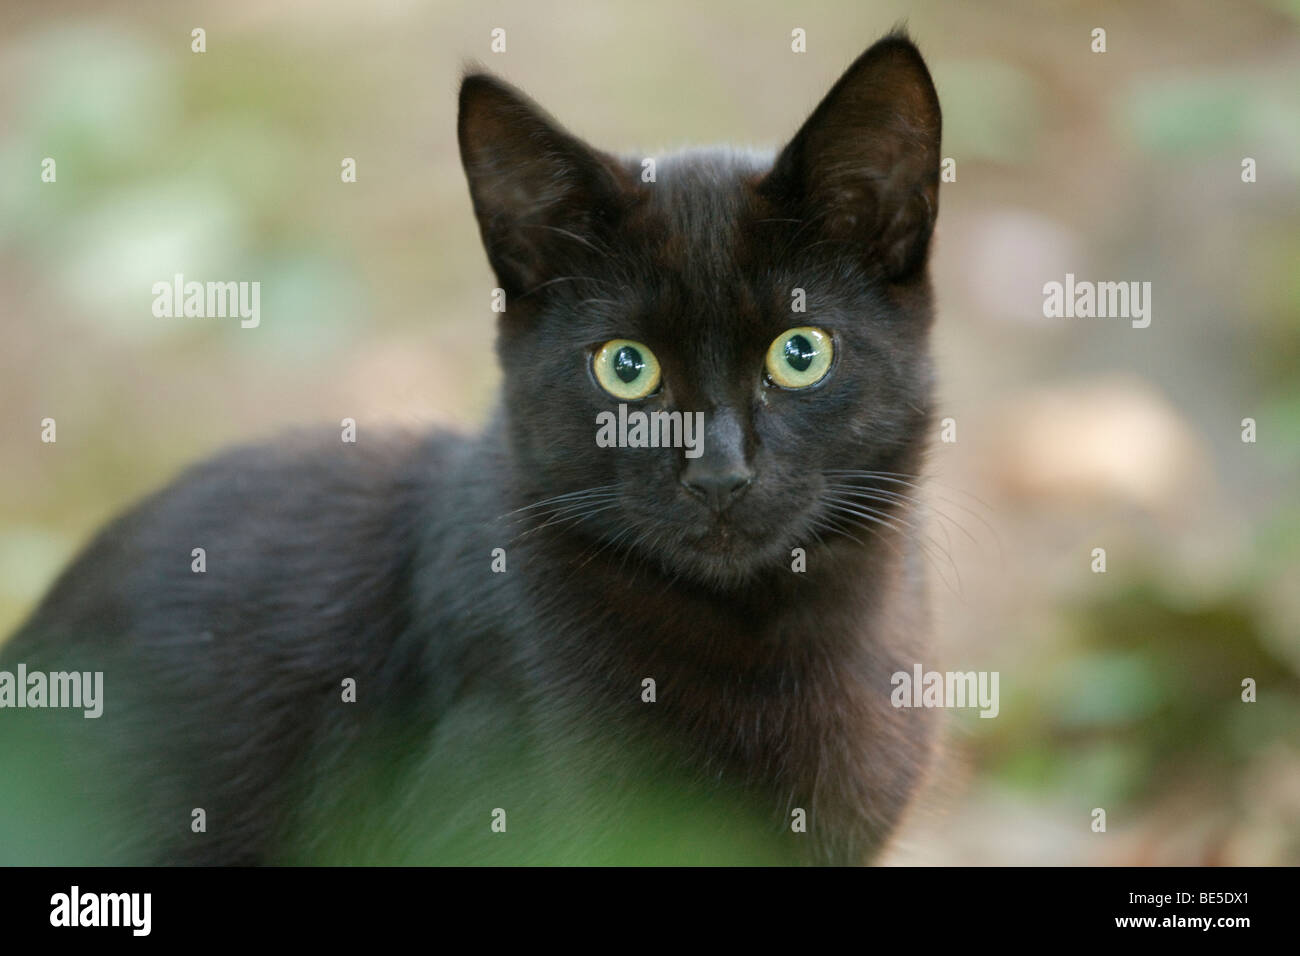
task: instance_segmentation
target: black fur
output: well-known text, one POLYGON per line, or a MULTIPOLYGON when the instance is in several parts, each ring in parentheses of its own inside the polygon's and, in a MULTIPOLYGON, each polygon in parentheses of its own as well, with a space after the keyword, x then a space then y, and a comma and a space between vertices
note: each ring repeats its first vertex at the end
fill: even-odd
POLYGON ((931 733, 926 713, 890 707, 890 673, 910 669, 924 642, 923 582, 905 478, 862 479, 886 523, 848 519, 824 500, 830 471, 917 476, 931 412, 930 295, 925 262, 937 206, 940 111, 924 62, 907 38, 891 34, 855 62, 787 147, 773 159, 717 149, 659 158, 655 183, 642 183, 640 158, 618 159, 586 147, 504 82, 480 73, 461 86, 459 140, 488 256, 508 297, 496 348, 506 376, 498 412, 480 436, 377 436, 363 424, 355 446, 332 430, 234 451, 191 471, 105 529, 65 573, 3 653, 2 668, 104 670, 105 715, 97 721, 55 711, 0 711, 0 760, 17 771, 0 788, 0 825, 36 835, 10 856, 38 862, 866 862, 881 848, 924 774, 931 733), (661 361, 664 387, 639 407, 705 412, 704 468, 745 467, 753 480, 721 513, 685 490, 681 450, 596 447, 596 413, 618 405, 589 375, 591 351, 613 337, 644 341, 661 361), (796 393, 765 382, 764 352, 781 331, 813 324, 835 336, 837 363, 822 385, 796 393), (599 486, 610 493, 583 512, 538 501, 599 486), (806 289, 808 313, 790 314, 793 288, 806 289), (193 547, 207 549, 207 573, 191 573, 193 547), (807 550, 807 572, 791 571, 793 548, 807 550), (808 833, 791 832, 794 809, 807 811, 808 833), (341 701, 343 679, 357 681, 357 703, 341 701), (507 833, 491 832, 494 809, 507 811, 507 833), (506 573, 491 571, 493 548, 505 549, 506 573), (193 809, 206 811, 206 833, 191 831, 193 809), (657 701, 642 701, 643 679, 656 681, 657 701))

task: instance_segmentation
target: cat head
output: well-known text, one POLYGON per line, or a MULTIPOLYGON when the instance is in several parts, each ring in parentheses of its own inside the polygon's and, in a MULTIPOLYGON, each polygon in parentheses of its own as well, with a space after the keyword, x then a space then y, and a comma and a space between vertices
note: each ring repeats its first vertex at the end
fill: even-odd
POLYGON ((483 242, 505 298, 497 341, 504 377, 504 409, 519 494, 535 501, 555 497, 535 512, 565 532, 631 550, 670 571, 718 588, 742 585, 763 568, 789 567, 791 548, 871 541, 872 521, 894 521, 923 450, 932 399, 927 339, 932 316, 926 261, 937 210, 941 119, 937 95, 921 55, 906 37, 893 33, 876 43, 852 64, 786 146, 772 157, 727 149, 693 150, 670 156, 617 158, 576 139, 519 91, 484 72, 466 75, 460 93, 459 143, 483 242), (695 447, 635 447, 639 439, 690 440, 686 427, 703 419, 695 447), (651 431, 635 433, 638 412, 651 431))

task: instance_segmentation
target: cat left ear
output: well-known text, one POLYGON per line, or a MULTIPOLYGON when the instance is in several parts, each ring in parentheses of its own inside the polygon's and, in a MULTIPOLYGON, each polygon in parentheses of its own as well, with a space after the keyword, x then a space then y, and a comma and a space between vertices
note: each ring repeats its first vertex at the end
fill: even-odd
POLYGON ((856 246, 865 264, 879 266, 890 281, 902 282, 914 277, 924 266, 937 212, 940 157, 941 114, 936 90, 920 53, 907 37, 896 32, 878 41, 851 65, 780 155, 760 188, 763 194, 793 210, 798 218, 817 221, 821 235, 856 246))
POLYGON ((520 295, 535 290, 549 279, 567 272, 574 260, 596 249, 609 235, 620 208, 620 190, 614 162, 567 132, 524 94, 490 74, 476 73, 465 76, 460 91, 458 133, 461 155, 482 237, 491 265, 509 296, 520 295))

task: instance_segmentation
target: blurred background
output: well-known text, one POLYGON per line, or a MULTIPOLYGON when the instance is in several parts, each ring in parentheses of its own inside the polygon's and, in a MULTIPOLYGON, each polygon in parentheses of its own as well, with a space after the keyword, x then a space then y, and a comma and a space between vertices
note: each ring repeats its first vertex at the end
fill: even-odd
POLYGON ((1296 1, 1234 2, 904 4, 845 2, 406 2, 57 3, 4 0, 0 29, 0 632, 8 636, 96 526, 200 456, 301 423, 479 424, 497 385, 487 269, 455 149, 455 92, 462 65, 473 59, 520 85, 574 131, 603 148, 643 155, 692 144, 776 145, 786 140, 855 55, 903 18, 931 65, 945 112, 944 155, 956 161, 957 181, 944 184, 934 263, 942 415, 956 420, 956 442, 935 442, 929 485, 938 669, 1000 671, 1001 713, 993 720, 953 711, 935 780, 890 850, 889 863, 1300 864, 1300 6, 1296 1), (174 276, 262 282, 261 327, 241 330, 237 319, 156 319, 151 286, 174 276), (1150 281, 1154 318, 1145 330, 1120 319, 1044 319, 1042 286, 1070 272, 1081 280, 1150 281), (40 442, 43 418, 57 419, 57 444, 40 442), (807 53, 791 53, 792 29, 807 31, 807 53), (356 159, 356 183, 340 182, 343 158, 356 159), (1257 703, 1241 702, 1242 679, 1257 681, 1257 703), (194 28, 206 30, 206 53, 190 52, 194 28), (489 48, 495 27, 506 29, 506 53, 489 48), (1107 810, 1107 833, 1090 829, 1096 807, 1107 810), (1093 573, 1093 548, 1106 549, 1107 572, 1093 573), (1257 441, 1242 442, 1242 419, 1257 421, 1257 441), (1106 29, 1106 53, 1091 52, 1095 27, 1106 29), (56 183, 41 182, 44 158, 56 160, 56 183), (1246 157, 1256 161, 1257 182, 1241 181, 1246 157))

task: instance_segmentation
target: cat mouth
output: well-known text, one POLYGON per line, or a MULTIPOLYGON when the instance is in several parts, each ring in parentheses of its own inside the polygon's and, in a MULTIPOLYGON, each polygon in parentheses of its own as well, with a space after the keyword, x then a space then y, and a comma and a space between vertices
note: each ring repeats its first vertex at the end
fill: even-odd
POLYGON ((697 538, 697 543, 709 547, 728 548, 733 547, 737 536, 735 532, 725 525, 718 525, 709 531, 697 538))
POLYGON ((754 544, 752 536, 742 531, 735 523, 719 517, 705 529, 689 537, 690 543, 699 550, 712 553, 729 554, 743 549, 748 551, 754 544))

